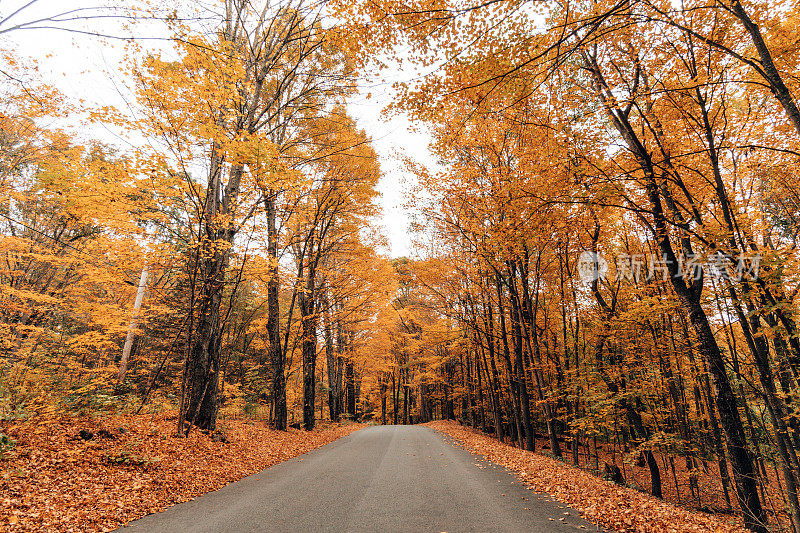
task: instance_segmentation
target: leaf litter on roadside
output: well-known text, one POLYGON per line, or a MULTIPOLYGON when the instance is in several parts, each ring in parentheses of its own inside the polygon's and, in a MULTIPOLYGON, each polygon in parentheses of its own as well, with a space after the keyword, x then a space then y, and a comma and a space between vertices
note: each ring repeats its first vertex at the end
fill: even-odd
POLYGON ((196 430, 184 439, 175 436, 175 412, 155 415, 113 416, 101 419, 85 418, 65 418, 38 425, 35 420, 3 423, 2 430, 17 440, 16 446, 0 463, 0 531, 71 531, 90 532, 111 530, 129 521, 191 499, 266 468, 329 443, 365 426, 359 424, 329 425, 311 432, 291 429, 285 432, 272 430, 259 423, 250 423, 240 420, 220 420, 220 433, 208 435, 196 430))
POLYGON ((745 531, 739 523, 730 523, 714 516, 687 509, 668 503, 627 487, 621 487, 585 471, 540 454, 523 450, 501 443, 492 437, 462 426, 453 421, 435 421, 424 424, 452 438, 471 452, 480 454, 487 460, 513 471, 528 489, 549 494, 556 500, 579 511, 584 518, 609 530, 628 533, 666 533, 689 532, 741 533, 745 531))

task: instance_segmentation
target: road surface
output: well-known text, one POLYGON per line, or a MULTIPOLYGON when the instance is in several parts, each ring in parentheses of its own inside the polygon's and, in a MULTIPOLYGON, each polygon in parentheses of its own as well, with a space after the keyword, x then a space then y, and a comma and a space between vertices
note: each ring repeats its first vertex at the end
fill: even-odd
POLYGON ((546 496, 526 489, 507 471, 452 445, 431 429, 420 426, 374 426, 355 432, 328 445, 270 468, 190 501, 132 522, 120 529, 122 533, 147 532, 399 532, 534 532, 597 531, 596 527, 580 519, 577 512, 554 503, 546 496))

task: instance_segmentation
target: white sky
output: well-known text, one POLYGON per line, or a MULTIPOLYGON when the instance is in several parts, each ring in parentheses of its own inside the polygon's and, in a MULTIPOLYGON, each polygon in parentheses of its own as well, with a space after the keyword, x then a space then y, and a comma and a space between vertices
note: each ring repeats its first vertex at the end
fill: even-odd
MULTIPOLYGON (((0 46, 17 52, 18 57, 34 59, 39 66, 39 72, 45 81, 54 85, 70 98, 85 100, 88 106, 124 105, 120 87, 122 80, 118 70, 124 56, 119 41, 102 41, 94 37, 50 29, 14 30, 0 36, 0 46)), ((384 175, 378 187, 382 195, 382 233, 388 238, 389 248, 382 252, 394 257, 414 254, 409 227, 411 215, 403 206, 408 177, 397 155, 399 151, 430 166, 433 159, 427 149, 429 139, 428 135, 412 132, 408 118, 401 116, 386 120, 381 117, 382 109, 391 102, 390 81, 403 81, 405 73, 390 70, 384 82, 371 82, 366 90, 373 96, 368 100, 363 93, 352 100, 349 109, 360 125, 373 139, 373 145, 379 156, 384 175)), ((16 24, 63 12, 74 7, 85 7, 101 3, 76 0, 38 0, 8 21, 3 19, 31 0, 0 0, 0 32, 16 24)), ((69 26, 75 28, 114 28, 117 24, 112 21, 92 21, 69 26)), ((103 141, 116 144, 124 149, 124 140, 109 132, 96 132, 94 136, 101 136, 103 141)), ((165 45, 158 41, 146 41, 147 46, 157 47, 165 45)))

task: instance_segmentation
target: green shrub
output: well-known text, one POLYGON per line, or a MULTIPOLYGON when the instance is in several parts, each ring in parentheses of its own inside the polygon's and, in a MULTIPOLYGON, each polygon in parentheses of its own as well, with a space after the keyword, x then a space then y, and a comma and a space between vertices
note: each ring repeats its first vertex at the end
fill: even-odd
POLYGON ((10 451, 14 448, 16 444, 15 440, 4 433, 0 432, 0 460, 4 459, 6 453, 10 451))

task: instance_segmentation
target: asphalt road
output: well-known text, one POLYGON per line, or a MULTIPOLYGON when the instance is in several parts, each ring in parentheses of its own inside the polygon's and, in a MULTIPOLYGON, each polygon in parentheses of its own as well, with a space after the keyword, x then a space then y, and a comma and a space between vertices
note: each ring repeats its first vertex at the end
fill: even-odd
POLYGON ((420 426, 375 426, 351 434, 328 445, 270 468, 193 500, 132 522, 120 530, 125 533, 144 532, 401 532, 553 532, 598 530, 580 518, 577 512, 554 503, 547 496, 528 490, 507 471, 448 443, 433 430, 420 426))

